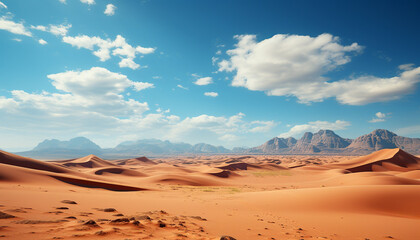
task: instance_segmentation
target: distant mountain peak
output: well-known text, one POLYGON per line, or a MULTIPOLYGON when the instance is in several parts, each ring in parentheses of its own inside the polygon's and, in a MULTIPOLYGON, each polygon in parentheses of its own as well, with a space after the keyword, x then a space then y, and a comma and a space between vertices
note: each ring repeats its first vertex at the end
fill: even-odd
POLYGON ((101 148, 96 144, 87 138, 85 137, 75 137, 77 138, 73 138, 68 141, 62 141, 55 139, 47 139, 37 145, 33 150, 34 151, 38 151, 55 150, 59 149, 74 150, 100 150, 101 148))

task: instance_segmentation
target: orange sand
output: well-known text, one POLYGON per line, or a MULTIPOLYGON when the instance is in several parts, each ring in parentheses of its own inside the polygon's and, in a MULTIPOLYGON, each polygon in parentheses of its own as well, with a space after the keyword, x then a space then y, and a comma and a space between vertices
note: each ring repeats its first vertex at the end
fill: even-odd
POLYGON ((202 156, 183 158, 152 159, 141 158, 107 161, 91 155, 78 159, 46 162, 23 157, 0 151, 0 237, 8 239, 219 239, 224 235, 241 239, 420 239, 420 159, 398 149, 385 149, 360 158, 321 156, 202 156), (73 201, 77 204, 64 204, 63 200, 73 201))

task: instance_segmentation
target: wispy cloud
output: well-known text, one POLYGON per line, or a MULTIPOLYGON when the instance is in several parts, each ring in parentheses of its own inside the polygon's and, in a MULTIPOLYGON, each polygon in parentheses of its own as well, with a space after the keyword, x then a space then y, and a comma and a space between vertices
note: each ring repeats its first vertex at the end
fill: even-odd
POLYGON ((179 84, 178 83, 177 87, 185 90, 188 90, 188 88, 183 86, 179 84))
POLYGON ((19 23, 15 22, 4 16, 2 17, 0 17, 0 30, 5 30, 10 32, 14 34, 28 36, 28 37, 32 37, 32 33, 22 24, 24 23, 19 23))
POLYGON ((0 8, 4 8, 7 9, 7 7, 4 3, 0 2, 0 8))

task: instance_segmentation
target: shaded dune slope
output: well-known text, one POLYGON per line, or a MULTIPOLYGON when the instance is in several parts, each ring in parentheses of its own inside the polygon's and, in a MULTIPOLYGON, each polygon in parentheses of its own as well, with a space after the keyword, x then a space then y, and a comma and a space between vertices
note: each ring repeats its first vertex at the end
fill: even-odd
POLYGON ((62 166, 71 167, 76 167, 81 168, 79 167, 88 168, 92 168, 107 167, 116 166, 116 165, 108 161, 102 159, 94 155, 89 155, 84 157, 76 159, 61 161, 55 162, 64 165, 62 166))
MULTIPOLYGON (((136 187, 123 184, 119 184, 99 179, 94 179, 86 174, 77 172, 51 163, 23 157, 2 151, 0 151, 0 180, 7 182, 21 182, 37 184, 55 185, 60 182, 83 187, 96 188, 100 188, 115 191, 136 191, 145 190, 144 188, 136 187)), ((88 162, 95 159, 91 155, 84 158, 86 159, 80 162, 88 162)))
POLYGON ((140 172, 134 170, 117 167, 106 167, 98 170, 97 169, 93 170, 93 173, 97 175, 114 175, 127 176, 140 177, 147 176, 147 175, 140 172))
POLYGON ((420 169, 420 159, 400 149, 396 148, 397 149, 384 149, 362 157, 357 158, 338 164, 333 164, 329 166, 335 168, 341 168, 353 172, 380 171, 408 171, 413 170, 420 169))
POLYGON ((118 165, 154 165, 158 164, 151 160, 146 157, 138 157, 140 158, 135 158, 119 160, 115 160, 114 162, 118 165))
POLYGON ((20 156, 0 150, 0 163, 10 165, 26 168, 52 172, 59 173, 66 173, 70 172, 69 170, 60 166, 56 166, 56 165, 50 163, 37 160, 20 156))

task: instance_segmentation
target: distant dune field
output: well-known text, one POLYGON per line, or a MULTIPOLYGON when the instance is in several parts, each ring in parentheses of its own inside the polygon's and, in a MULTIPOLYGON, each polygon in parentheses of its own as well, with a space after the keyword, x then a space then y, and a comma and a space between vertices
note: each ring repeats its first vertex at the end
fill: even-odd
POLYGON ((151 160, 145 157, 107 161, 93 155, 76 159, 53 161, 41 161, 0 151, 0 236, 4 239, 249 239, 420 239, 420 159, 397 148, 384 149, 362 157, 338 156, 231 156, 227 155, 167 158, 151 160))

